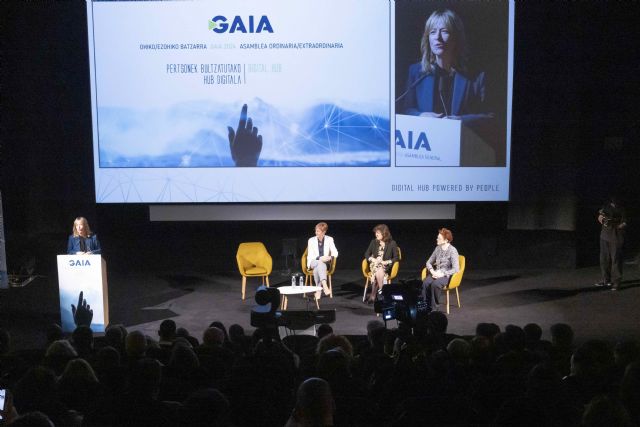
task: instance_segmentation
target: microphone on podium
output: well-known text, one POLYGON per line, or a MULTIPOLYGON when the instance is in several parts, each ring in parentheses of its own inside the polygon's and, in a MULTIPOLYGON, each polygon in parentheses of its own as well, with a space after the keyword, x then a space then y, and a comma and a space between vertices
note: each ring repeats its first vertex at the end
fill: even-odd
POLYGON ((399 96, 397 97, 395 101, 396 103, 402 99, 425 78, 431 73, 423 72, 414 82, 410 84, 408 88, 399 96))

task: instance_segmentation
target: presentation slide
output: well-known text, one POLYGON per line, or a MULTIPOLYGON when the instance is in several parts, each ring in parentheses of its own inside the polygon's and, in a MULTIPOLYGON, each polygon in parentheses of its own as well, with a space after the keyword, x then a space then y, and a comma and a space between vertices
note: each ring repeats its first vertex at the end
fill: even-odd
POLYGON ((98 203, 378 202, 425 201, 508 200, 509 168, 513 11, 513 2, 455 2, 364 0, 308 0, 183 1, 87 1, 96 197, 98 203), (426 36, 426 25, 436 23, 438 36, 426 36), (434 47, 425 53, 424 38, 434 47))

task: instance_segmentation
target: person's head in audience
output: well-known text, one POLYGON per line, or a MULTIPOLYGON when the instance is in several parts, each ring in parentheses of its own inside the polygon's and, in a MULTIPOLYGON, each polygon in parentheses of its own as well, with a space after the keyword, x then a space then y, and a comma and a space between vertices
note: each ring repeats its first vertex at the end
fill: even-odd
POLYGON ((47 346, 56 340, 60 340, 64 338, 63 330, 62 330, 61 326, 55 323, 53 323, 48 325, 45 331, 47 343, 47 346))
POLYGON ((194 373, 200 366, 199 360, 192 348, 190 344, 181 342, 176 342, 172 349, 169 361, 169 367, 175 371, 184 375, 188 375, 194 373))
POLYGON ((19 414, 49 408, 52 403, 56 401, 57 385, 57 380, 55 372, 50 369, 43 366, 37 366, 32 368, 17 382, 13 391, 13 398, 14 405, 19 414))
POLYGON ((455 364, 464 366, 468 364, 471 350, 471 345, 465 340, 461 338, 456 338, 449 342, 446 349, 452 360, 455 364))
POLYGON ((317 329, 317 335, 318 339, 324 338, 323 337, 333 333, 333 331, 332 327, 328 324, 321 324, 317 329))
POLYGON ((572 328, 568 324, 562 323, 556 323, 551 326, 550 330, 552 341, 552 343, 556 348, 564 350, 570 350, 573 346, 574 333, 572 328))
POLYGON ((75 384, 97 384, 98 380, 93 369, 89 363, 83 359, 79 358, 78 359, 70 360, 67 365, 59 381, 75 384))
POLYGON ((210 327, 204 331, 203 336, 203 345, 210 347, 221 347, 224 343, 224 332, 220 329, 216 327, 210 327))
POLYGON ((236 324, 232 324, 229 328, 229 341, 235 344, 243 344, 244 340, 246 339, 246 335, 244 329, 241 325, 236 324))
POLYGON ((477 324, 475 332, 475 336, 482 336, 487 338, 492 339, 500 332, 499 326, 493 323, 488 323, 482 322, 477 324))
POLYGON ((120 353, 112 346, 106 346, 101 348, 100 348, 96 354, 96 368, 103 371, 112 371, 117 369, 120 367, 121 361, 120 353))
POLYGON ((190 335, 190 332, 185 328, 181 327, 176 329, 176 337, 178 338, 182 338, 186 340, 190 343, 192 347, 196 348, 199 344, 198 339, 190 335))
POLYGON ((190 348, 193 348, 193 346, 189 340, 183 337, 176 337, 176 339, 174 341, 174 345, 178 344, 186 346, 190 348))
POLYGON ((176 331, 177 327, 175 322, 171 319, 166 319, 161 322, 158 332, 159 337, 161 341, 167 342, 171 342, 175 339, 176 335, 176 331))
POLYGON ((532 398, 547 402, 550 401, 553 403, 559 401, 562 388, 562 379, 560 374, 554 366, 550 363, 539 363, 530 370, 527 377, 527 395, 532 398))
POLYGON ((9 333, 6 329, 2 328, 0 328, 0 355, 4 355, 10 352, 11 348, 11 337, 9 333))
POLYGON ((211 327, 215 327, 223 331, 224 337, 224 342, 225 344, 228 343, 229 339, 226 327, 225 326, 221 321, 214 321, 208 326, 211 327))
POLYGON ((571 375, 576 376, 592 378, 602 378, 609 374, 614 362, 613 353, 607 342, 600 340, 589 340, 578 347, 571 357, 571 375))
POLYGON ((534 345, 540 341, 542 336, 542 329, 539 324, 534 323, 530 323, 525 325, 523 329, 525 334, 527 345, 534 345))
POLYGON ((47 415, 39 411, 32 411, 19 416, 10 422, 7 426, 16 427, 54 427, 54 425, 47 415))
POLYGON ((219 426, 223 427, 231 425, 231 414, 229 401, 218 389, 207 388, 198 390, 189 395, 183 403, 180 420, 180 425, 192 427, 219 426))
POLYGON ((351 377, 350 364, 350 358, 341 347, 336 347, 319 354, 317 365, 317 375, 333 384, 334 381, 339 381, 347 379, 351 377))
POLYGON ((257 346, 266 344, 269 345, 274 342, 280 342, 280 337, 277 328, 273 327, 260 327, 255 330, 252 336, 252 343, 254 347, 254 353, 257 346))
POLYGON ((57 375, 60 375, 64 369, 68 361, 79 356, 68 340, 58 340, 50 344, 45 353, 45 364, 49 367, 54 370, 57 375))
POLYGON ((94 341, 93 332, 89 326, 82 325, 77 327, 72 334, 72 341, 74 346, 80 354, 91 352, 93 349, 94 341))
POLYGON ((147 350, 147 342, 146 338, 142 332, 138 331, 133 331, 128 333, 126 338, 125 345, 125 350, 128 357, 134 359, 144 357, 147 350))
POLYGON ((324 337, 319 340, 316 349, 316 353, 319 355, 327 351, 338 347, 342 349, 349 358, 353 357, 353 347, 349 340, 345 337, 341 335, 330 334, 324 337))
POLYGON ((514 325, 507 325, 503 334, 504 338, 504 342, 506 346, 509 351, 515 351, 519 352, 525 349, 526 342, 526 338, 524 330, 518 326, 514 325))
POLYGON ((609 396, 603 395, 596 395, 586 407, 582 419, 582 426, 587 427, 600 427, 604 426, 611 427, 633 427, 634 425, 626 409, 619 400, 609 396))
POLYGON ((296 403, 292 414, 286 426, 328 426, 333 425, 333 417, 335 410, 335 405, 329 384, 324 379, 312 377, 303 382, 299 387, 296 394, 296 403))
POLYGON ((636 361, 640 361, 640 350, 637 343, 634 341, 624 341, 616 344, 614 348, 614 356, 616 365, 623 368, 629 364, 636 361))
POLYGON ((447 316, 443 313, 439 311, 433 311, 428 314, 427 319, 427 325, 428 329, 431 334, 439 335, 443 335, 447 332, 448 322, 447 316))
POLYGON ((253 350, 252 351, 255 358, 260 359, 265 358, 265 360, 271 357, 279 357, 286 354, 290 354, 290 350, 284 345, 283 345, 279 335, 278 329, 274 327, 256 328, 252 337, 253 350))
POLYGON ((130 387, 130 393, 134 396, 144 399, 154 399, 157 397, 162 377, 162 366, 158 360, 150 358, 143 358, 136 361, 132 366, 130 372, 130 379, 129 383, 130 387))
POLYGON ((237 324, 232 324, 229 328, 229 335, 230 339, 244 338, 246 335, 244 328, 241 325, 237 324))
POLYGON ((112 325, 108 325, 105 330, 105 339, 106 343, 114 348, 119 352, 124 349, 125 339, 127 332, 123 325, 117 324, 112 325))
POLYGON ((64 339, 55 341, 49 345, 45 354, 45 357, 56 356, 64 356, 69 358, 73 358, 77 357, 77 353, 69 341, 64 339))
POLYGON ((471 340, 470 359, 471 364, 473 365, 475 369, 485 372, 490 368, 493 362, 493 342, 491 338, 478 335, 471 340))

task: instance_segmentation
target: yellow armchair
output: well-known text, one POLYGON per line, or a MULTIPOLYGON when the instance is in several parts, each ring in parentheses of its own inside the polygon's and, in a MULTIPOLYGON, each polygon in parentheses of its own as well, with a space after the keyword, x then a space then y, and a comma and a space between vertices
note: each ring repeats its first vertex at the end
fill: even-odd
MULTIPOLYGON (((306 248, 301 258, 301 267, 302 271, 305 276, 305 285, 315 285, 312 281, 313 273, 313 269, 307 268, 307 260, 308 248, 306 248)), ((328 285, 330 292, 329 294, 331 298, 333 298, 332 283, 332 275, 334 274, 336 267, 337 259, 338 258, 334 257, 327 271, 328 285)))
MULTIPOLYGON (((362 273, 366 280, 363 295, 363 303, 366 299, 366 295, 369 283, 370 283, 370 275, 371 273, 369 263, 367 259, 363 259, 361 265, 362 273)), ((400 247, 398 247, 398 261, 394 262, 394 263, 388 276, 388 283, 392 283, 392 280, 396 278, 399 271, 400 262, 402 259, 402 253, 400 247)))
MULTIPOLYGON (((452 276, 450 280, 448 285, 441 290, 446 291, 446 300, 447 314, 451 313, 450 312, 450 305, 449 290, 455 289, 456 293, 458 308, 461 307, 458 287, 460 286, 463 275, 465 270, 466 264, 466 260, 465 256, 459 255, 459 264, 460 270, 452 276)), ((423 268, 421 275, 423 282, 427 275, 427 271, 426 268, 423 268)))
POLYGON ((269 276, 272 271, 272 258, 263 243, 259 242, 248 242, 239 244, 236 256, 239 271, 242 276, 242 299, 245 300, 246 281, 248 277, 262 277, 262 283, 269 287, 269 276))

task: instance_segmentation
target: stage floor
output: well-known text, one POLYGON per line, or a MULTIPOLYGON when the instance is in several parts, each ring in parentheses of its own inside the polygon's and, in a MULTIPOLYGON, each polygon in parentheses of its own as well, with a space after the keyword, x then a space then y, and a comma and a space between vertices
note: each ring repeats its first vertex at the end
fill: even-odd
MULTIPOLYGON (((461 309, 456 306, 453 293, 448 332, 461 335, 472 335, 478 322, 494 322, 502 328, 509 324, 523 326, 531 322, 541 324, 544 338, 549 338, 549 326, 562 321, 572 326, 579 342, 593 337, 614 341, 631 338, 640 340, 640 311, 637 306, 640 296, 640 273, 638 265, 625 265, 624 288, 618 292, 593 287, 599 276, 598 267, 568 270, 479 270, 468 267, 460 287, 461 309)), ((259 279, 248 280, 246 301, 241 300, 241 279, 238 273, 149 272, 113 273, 109 273, 110 322, 123 324, 130 330, 139 330, 152 337, 157 337, 158 326, 162 320, 170 318, 200 339, 205 328, 216 319, 227 326, 237 322, 250 334, 250 312, 255 303, 253 296, 260 283, 259 279)), ((2 326, 10 329, 17 349, 44 345, 44 328, 51 322, 59 322, 57 283, 55 278, 40 277, 23 288, 13 288, 2 291, 2 326)), ((321 297, 320 309, 336 309, 336 322, 332 325, 336 333, 351 335, 365 335, 367 322, 376 318, 373 307, 362 303, 364 279, 359 271, 340 270, 333 276, 334 298, 321 297)), ((288 310, 314 309, 315 304, 306 302, 302 297, 291 296, 288 310)), ((275 272, 270 278, 272 286, 290 285, 290 276, 275 272)), ((399 279, 417 278, 418 272, 401 272, 399 279)), ((446 307, 441 303, 440 310, 445 311, 446 307)), ((388 326, 397 326, 392 320, 388 326)))

